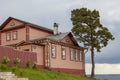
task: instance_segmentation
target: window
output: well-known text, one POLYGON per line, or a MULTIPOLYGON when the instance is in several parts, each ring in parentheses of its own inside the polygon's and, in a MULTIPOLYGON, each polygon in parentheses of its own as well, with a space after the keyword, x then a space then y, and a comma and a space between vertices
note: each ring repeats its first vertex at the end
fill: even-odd
POLYGON ((76 53, 75 58, 77 62, 78 60, 78 50, 76 50, 76 53))
POLYGON ((69 43, 70 42, 69 39, 66 39, 66 42, 69 43))
POLYGON ((82 51, 80 51, 80 61, 82 61, 82 51))
POLYGON ((70 60, 74 60, 73 49, 70 49, 70 60))
POLYGON ((56 56, 56 46, 54 45, 52 45, 52 55, 51 55, 54 59, 56 56))
POLYGON ((29 49, 24 49, 24 51, 29 51, 29 49))
POLYGON ((13 34, 13 40, 16 40, 17 38, 17 31, 14 31, 13 34))
POLYGON ((61 55, 62 59, 66 59, 66 51, 65 47, 62 47, 62 51, 61 55))
POLYGON ((11 38, 11 33, 10 32, 6 34, 6 39, 8 42, 11 38))
POLYGON ((15 26, 15 23, 13 22, 11 22, 10 26, 15 26))

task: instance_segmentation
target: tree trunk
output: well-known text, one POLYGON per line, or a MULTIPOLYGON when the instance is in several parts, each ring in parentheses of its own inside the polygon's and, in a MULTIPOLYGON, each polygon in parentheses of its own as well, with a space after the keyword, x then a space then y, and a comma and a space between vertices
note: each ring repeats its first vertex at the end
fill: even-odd
POLYGON ((94 59, 94 48, 92 46, 91 51, 91 55, 92 65, 91 74, 91 78, 94 78, 95 64, 94 59))

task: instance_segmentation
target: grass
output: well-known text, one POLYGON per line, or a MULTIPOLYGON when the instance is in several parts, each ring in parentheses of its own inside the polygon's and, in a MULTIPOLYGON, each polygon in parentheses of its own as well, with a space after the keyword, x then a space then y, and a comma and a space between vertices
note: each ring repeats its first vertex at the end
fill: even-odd
POLYGON ((9 71, 10 71, 17 75, 19 77, 25 77, 30 79, 28 80, 93 80, 93 79, 82 77, 74 75, 62 73, 51 71, 41 69, 41 70, 36 69, 24 68, 12 67, 10 68, 11 67, 8 68, 0 71, 6 71, 4 72, 9 71))

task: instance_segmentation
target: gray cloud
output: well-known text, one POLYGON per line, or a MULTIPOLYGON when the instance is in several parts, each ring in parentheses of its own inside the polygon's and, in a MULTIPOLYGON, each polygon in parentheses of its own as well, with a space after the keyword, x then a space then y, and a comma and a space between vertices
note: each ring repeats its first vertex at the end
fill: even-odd
MULTIPOLYGON (((108 28, 112 32, 116 39, 114 41, 110 41, 108 46, 106 48, 102 49, 102 52, 97 54, 96 54, 95 58, 97 63, 120 63, 119 55, 120 39, 119 34, 120 26, 119 28, 120 22, 120 17, 119 19, 120 13, 119 8, 120 10, 120 4, 119 6, 120 1, 118 0, 62 0, 64 1, 58 0, 37 0, 9 0, 11 1, 5 0, 1 0, 0 5, 0 24, 2 24, 5 20, 6 19, 10 16, 21 19, 27 21, 43 26, 47 27, 52 29, 53 23, 55 22, 59 23, 59 31, 65 32, 66 31, 70 31, 72 27, 72 22, 71 24, 70 18, 71 10, 78 8, 85 7, 86 7, 92 10, 94 9, 99 10, 100 13, 101 23, 108 28)), ((86 54, 86 62, 90 62, 90 55, 86 54)))

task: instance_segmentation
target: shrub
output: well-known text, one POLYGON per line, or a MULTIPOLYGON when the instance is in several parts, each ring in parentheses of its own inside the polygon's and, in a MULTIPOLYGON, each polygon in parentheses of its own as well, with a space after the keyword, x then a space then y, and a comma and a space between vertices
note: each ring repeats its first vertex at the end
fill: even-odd
POLYGON ((1 78, 0 78, 0 80, 5 80, 1 78))
POLYGON ((23 72, 20 72, 20 76, 23 76, 23 72))
POLYGON ((30 60, 27 60, 26 64, 26 68, 30 68, 30 60))
POLYGON ((12 72, 14 72, 18 69, 16 68, 18 67, 14 66, 11 68, 12 72))
POLYGON ((37 64, 35 62, 32 68, 34 69, 38 69, 37 64))
POLYGON ((18 58, 14 58, 13 61, 15 66, 18 66, 19 62, 20 64, 20 59, 18 58))
POLYGON ((7 68, 6 64, 1 64, 0 67, 1 72, 2 71, 7 70, 7 68))
POLYGON ((4 56, 2 59, 2 64, 7 64, 10 60, 8 57, 4 56))

